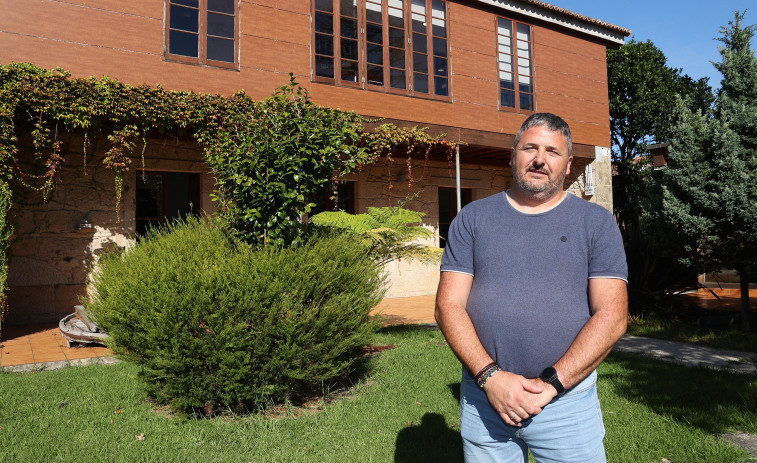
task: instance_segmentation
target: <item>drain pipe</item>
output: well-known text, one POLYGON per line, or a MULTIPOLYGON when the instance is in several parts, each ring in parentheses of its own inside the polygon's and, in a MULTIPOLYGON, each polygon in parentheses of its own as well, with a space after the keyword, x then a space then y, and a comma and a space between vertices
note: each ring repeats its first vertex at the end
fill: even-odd
POLYGON ((455 154, 456 176, 456 195, 457 209, 457 213, 459 213, 461 209, 461 190, 460 167, 460 149, 458 143, 455 148, 455 154))

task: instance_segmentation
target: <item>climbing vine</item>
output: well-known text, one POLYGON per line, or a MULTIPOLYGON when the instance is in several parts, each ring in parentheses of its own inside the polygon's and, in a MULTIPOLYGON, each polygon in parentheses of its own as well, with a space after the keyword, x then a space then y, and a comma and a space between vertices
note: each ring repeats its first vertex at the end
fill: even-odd
MULTIPOLYGON (((23 188, 42 192, 45 200, 52 194, 59 169, 66 161, 61 150, 63 133, 79 132, 83 135, 84 170, 86 174, 91 138, 101 136, 108 140, 109 146, 100 162, 114 174, 115 211, 119 218, 124 179, 134 157, 141 156, 143 164, 148 134, 176 131, 194 138, 202 148, 217 180, 215 197, 224 208, 236 202, 227 189, 239 172, 221 171, 222 159, 248 159, 282 133, 266 123, 276 122, 289 131, 289 151, 274 150, 267 154, 287 156, 295 152, 304 158, 311 156, 341 158, 337 163, 324 163, 318 177, 326 174, 326 183, 335 174, 343 174, 372 161, 382 154, 391 158, 399 146, 410 154, 439 145, 452 150, 455 144, 427 134, 423 128, 398 128, 388 123, 369 133, 361 128, 368 120, 354 113, 317 107, 294 79, 267 100, 255 101, 241 91, 228 97, 183 91, 168 91, 159 86, 129 86, 108 77, 74 78, 63 69, 47 70, 28 63, 12 63, 0 66, 0 305, 4 317, 7 312, 5 296, 8 244, 13 232, 8 215, 14 198, 23 188), (328 116, 336 122, 326 131, 317 133, 323 143, 317 152, 306 152, 292 131, 313 129, 298 123, 305 107, 312 118, 328 116), (31 140, 31 153, 18 147, 20 136, 31 140), (251 133, 269 138, 251 143, 251 133), (338 148, 329 147, 329 143, 336 140, 338 148)), ((273 219, 306 212, 308 202, 301 199, 306 196, 295 180, 282 195, 296 200, 294 206, 284 212, 263 211, 267 216, 252 214, 234 219, 270 223, 273 219)), ((290 169, 286 164, 274 163, 268 169, 290 169)), ((268 181, 263 178, 250 178, 248 185, 268 181)), ((317 178, 313 185, 324 183, 317 178)))

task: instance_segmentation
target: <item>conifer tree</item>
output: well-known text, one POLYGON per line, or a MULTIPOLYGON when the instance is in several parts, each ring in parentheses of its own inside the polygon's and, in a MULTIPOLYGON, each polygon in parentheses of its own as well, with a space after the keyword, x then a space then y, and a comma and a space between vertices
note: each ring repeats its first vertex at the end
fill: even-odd
POLYGON ((665 169, 650 179, 650 195, 645 207, 643 220, 648 229, 653 231, 662 246, 679 256, 680 262, 703 272, 729 268, 739 272, 741 285, 742 329, 751 329, 748 284, 750 274, 754 273, 757 256, 757 61, 750 45, 756 26, 742 27, 743 13, 736 12, 734 20, 721 30, 723 46, 720 50, 722 61, 714 65, 724 75, 718 95, 714 117, 694 112, 681 100, 674 111, 674 125, 671 132, 669 162, 665 169))

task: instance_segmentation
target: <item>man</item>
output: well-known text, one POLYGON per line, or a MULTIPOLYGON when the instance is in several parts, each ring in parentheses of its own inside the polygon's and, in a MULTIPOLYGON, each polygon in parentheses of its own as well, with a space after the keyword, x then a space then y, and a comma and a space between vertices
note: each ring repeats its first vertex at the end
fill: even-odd
POLYGON ((596 368, 627 329, 627 268, 621 236, 611 212, 562 190, 572 162, 572 141, 569 127, 558 115, 538 112, 527 119, 516 136, 510 163, 516 185, 505 192, 471 203, 461 211, 451 225, 443 257, 435 317, 451 347, 464 366, 461 393, 461 431, 466 462, 526 462, 529 447, 537 462, 606 462, 603 444, 604 428, 596 390, 596 368))

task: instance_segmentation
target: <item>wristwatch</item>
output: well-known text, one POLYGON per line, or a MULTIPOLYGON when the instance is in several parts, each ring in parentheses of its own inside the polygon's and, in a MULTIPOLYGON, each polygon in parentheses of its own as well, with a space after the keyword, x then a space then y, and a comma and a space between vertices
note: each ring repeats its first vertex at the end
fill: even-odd
POLYGON ((564 387, 558 378, 557 372, 554 367, 546 367, 542 372, 539 377, 544 381, 551 384, 556 390, 558 399, 566 392, 564 387))

